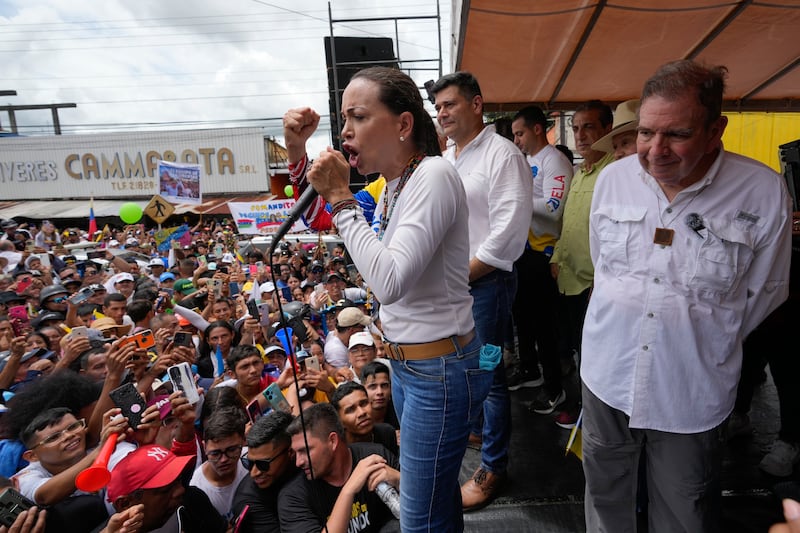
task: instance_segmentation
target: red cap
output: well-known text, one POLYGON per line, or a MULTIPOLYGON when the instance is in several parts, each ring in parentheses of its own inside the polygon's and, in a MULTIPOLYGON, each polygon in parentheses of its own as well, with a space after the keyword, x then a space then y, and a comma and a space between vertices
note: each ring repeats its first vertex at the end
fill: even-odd
POLYGON ((111 472, 111 479, 107 488, 107 496, 109 501, 113 503, 119 497, 128 495, 139 489, 149 489, 165 487, 177 479, 189 463, 195 460, 195 455, 177 456, 168 450, 158 445, 146 445, 135 450, 122 459, 111 472))

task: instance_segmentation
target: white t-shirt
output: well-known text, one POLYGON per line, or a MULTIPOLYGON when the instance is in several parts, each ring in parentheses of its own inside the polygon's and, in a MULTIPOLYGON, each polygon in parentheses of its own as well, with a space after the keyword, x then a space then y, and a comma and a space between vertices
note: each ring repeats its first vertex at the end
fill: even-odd
POLYGON ((348 349, 336 334, 336 331, 330 331, 326 338, 324 348, 324 356, 327 363, 336 368, 344 367, 349 365, 349 356, 348 349))
POLYGON ((230 519, 231 508, 236 489, 243 478, 250 474, 238 460, 237 467, 236 476, 231 484, 223 487, 217 486, 211 483, 204 474, 205 463, 199 468, 195 469, 192 477, 190 481, 190 486, 194 486, 204 491, 215 508, 225 519, 230 519))

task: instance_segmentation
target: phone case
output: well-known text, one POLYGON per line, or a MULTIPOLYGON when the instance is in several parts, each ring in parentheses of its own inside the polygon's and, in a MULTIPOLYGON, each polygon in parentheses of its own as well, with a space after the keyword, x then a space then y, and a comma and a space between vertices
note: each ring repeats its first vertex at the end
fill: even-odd
POLYGON ((278 411, 291 412, 291 408, 277 383, 272 383, 264 390, 263 394, 274 410, 278 411))
POLYGON ((190 333, 180 331, 175 333, 174 338, 174 346, 180 346, 193 347, 192 335, 190 333))
POLYGON ((21 495, 18 491, 9 486, 0 493, 0 525, 10 527, 16 519, 19 514, 26 510, 30 509, 34 504, 33 502, 21 495))
POLYGON ((258 404, 258 399, 251 401, 247 406, 247 413, 249 418, 252 423, 255 423, 263 414, 262 410, 259 403, 258 404))
POLYGON ((258 306, 254 300, 248 300, 246 306, 247 304, 248 311, 252 318, 255 318, 256 320, 260 320, 260 314, 258 306))
POLYGON ((307 357, 304 361, 306 368, 311 368, 318 372, 321 370, 319 361, 317 357, 312 355, 312 356, 307 357))
POLYGON ((168 368, 168 373, 170 381, 172 381, 174 388, 183 392, 190 404, 196 404, 200 399, 192 373, 191 368, 188 363, 183 362, 168 368))
POLYGON ((141 422, 143 413, 146 407, 146 403, 134 385, 129 382, 109 392, 109 395, 113 401, 122 411, 122 415, 127 417, 129 426, 135 430, 141 422))

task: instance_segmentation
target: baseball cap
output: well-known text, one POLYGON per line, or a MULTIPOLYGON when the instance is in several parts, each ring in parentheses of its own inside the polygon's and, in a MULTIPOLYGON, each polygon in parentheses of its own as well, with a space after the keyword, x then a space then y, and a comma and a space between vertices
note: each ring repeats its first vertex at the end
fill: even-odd
POLYGON ((333 271, 331 272, 330 272, 324 277, 323 282, 327 282, 333 278, 336 278, 340 280, 340 281, 343 280, 342 276, 337 272, 333 271))
POLYGON ((228 252, 224 253, 220 262, 223 263, 233 263, 234 261, 234 257, 232 253, 228 252))
POLYGON ((164 262, 159 258, 156 257, 151 259, 148 264, 150 267, 155 266, 163 268, 165 268, 164 262))
POLYGON ((187 279, 179 279, 175 281, 172 289, 184 295, 188 295, 195 291, 194 287, 191 280, 187 279))
POLYGON ((134 247, 139 246, 139 242, 136 238, 132 237, 130 237, 125 241, 126 246, 132 246, 134 247))
POLYGON ((131 282, 135 281, 133 275, 129 273, 125 272, 119 274, 117 274, 115 278, 114 283, 118 283, 124 281, 131 281, 131 282))
POLYGON ((275 286, 273 282, 268 281, 260 285, 259 290, 260 293, 265 293, 265 292, 269 293, 275 291, 275 286))
POLYGON ((351 335, 349 342, 348 348, 350 349, 354 347, 359 345, 370 346, 374 346, 374 340, 371 334, 367 332, 358 332, 351 335))
POLYGON ((360 309, 356 307, 347 307, 340 311, 337 316, 337 325, 340 327, 350 327, 358 325, 366 326, 370 324, 371 320, 369 316, 364 315, 360 309))
POLYGON ((113 503, 117 498, 128 495, 139 489, 151 489, 164 487, 174 482, 181 474, 187 466, 195 460, 195 455, 177 456, 162 446, 156 445, 145 445, 135 450, 122 459, 111 472, 111 477, 107 489, 108 500, 113 503))
POLYGON ((163 272, 159 277, 159 282, 163 282, 167 280, 174 280, 176 279, 174 274, 170 272, 163 272))
POLYGON ((0 304, 6 304, 15 301, 24 302, 26 297, 18 295, 15 291, 2 291, 0 294, 0 304))

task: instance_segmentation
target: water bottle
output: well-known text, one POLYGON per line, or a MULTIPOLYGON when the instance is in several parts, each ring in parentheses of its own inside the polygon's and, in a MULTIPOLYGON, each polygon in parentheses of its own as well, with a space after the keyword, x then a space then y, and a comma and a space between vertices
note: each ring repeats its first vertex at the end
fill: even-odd
POLYGON ((382 480, 377 486, 375 490, 376 493, 393 514, 395 518, 400 519, 400 502, 399 495, 396 489, 387 482, 382 480))

